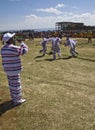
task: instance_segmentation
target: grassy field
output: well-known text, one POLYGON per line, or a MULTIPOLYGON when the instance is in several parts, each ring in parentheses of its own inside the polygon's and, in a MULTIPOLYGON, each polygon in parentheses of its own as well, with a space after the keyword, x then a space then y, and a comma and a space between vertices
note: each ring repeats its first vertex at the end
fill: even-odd
MULTIPOLYGON (((77 39, 78 43, 76 49, 78 50, 79 54, 77 58, 68 58, 69 54, 69 48, 61 44, 61 50, 62 54, 61 59, 52 60, 52 55, 49 55, 51 45, 48 43, 48 49, 47 53, 43 58, 39 52, 41 48, 39 44, 40 39, 36 39, 33 41, 25 41, 29 47, 29 51, 27 55, 21 57, 22 61, 23 69, 21 76, 23 95, 26 98, 27 102, 19 106, 15 107, 12 105, 9 92, 7 80, 6 76, 3 70, 0 57, 0 130, 95 130, 95 44, 95 39, 93 39, 93 43, 87 43, 87 39, 77 39)), ((2 44, 0 44, 1 49, 2 44)), ((63 41, 64 44, 64 38, 63 41)))

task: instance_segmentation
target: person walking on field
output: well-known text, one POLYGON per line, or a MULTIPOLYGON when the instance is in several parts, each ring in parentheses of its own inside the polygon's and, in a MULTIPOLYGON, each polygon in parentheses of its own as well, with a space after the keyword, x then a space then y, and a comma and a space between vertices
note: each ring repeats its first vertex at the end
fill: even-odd
POLYGON ((43 35, 41 44, 42 48, 39 52, 42 53, 43 51, 43 56, 45 56, 47 49, 47 44, 49 40, 49 38, 44 36, 43 35))
POLYGON ((61 39, 55 35, 52 35, 54 36, 50 38, 50 40, 52 43, 52 48, 51 46, 52 50, 51 48, 53 56, 53 60, 56 60, 56 55, 58 52, 58 56, 60 59, 61 55, 61 51, 60 47, 61 39))
POLYGON ((70 39, 68 36, 65 42, 65 46, 69 46, 70 48, 71 57, 77 57, 75 56, 79 54, 78 53, 75 48, 76 48, 76 43, 78 42, 74 41, 76 40, 70 39))
POLYGON ((11 34, 12 33, 6 33, 3 35, 3 39, 2 39, 5 43, 5 44, 1 49, 2 65, 7 76, 9 88, 11 97, 14 104, 14 105, 18 105, 24 103, 26 100, 22 98, 22 89, 21 84, 20 75, 22 68, 21 62, 20 55, 23 55, 27 53, 28 51, 28 47, 25 43, 21 42, 20 45, 21 46, 17 46, 13 43, 15 43, 15 38, 14 40, 15 33, 11 34))

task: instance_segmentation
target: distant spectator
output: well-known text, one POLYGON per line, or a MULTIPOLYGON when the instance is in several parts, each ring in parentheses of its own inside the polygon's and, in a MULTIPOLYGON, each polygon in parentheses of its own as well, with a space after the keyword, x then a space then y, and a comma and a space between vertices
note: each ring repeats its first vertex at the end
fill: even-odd
POLYGON ((92 31, 90 30, 88 31, 87 32, 88 43, 92 43, 92 31))

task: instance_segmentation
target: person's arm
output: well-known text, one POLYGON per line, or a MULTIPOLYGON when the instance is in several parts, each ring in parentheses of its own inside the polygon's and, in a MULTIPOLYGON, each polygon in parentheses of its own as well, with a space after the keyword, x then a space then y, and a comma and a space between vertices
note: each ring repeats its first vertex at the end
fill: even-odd
POLYGON ((21 47, 20 45, 21 50, 20 54, 23 55, 27 53, 28 51, 28 46, 23 42, 21 42, 21 47))

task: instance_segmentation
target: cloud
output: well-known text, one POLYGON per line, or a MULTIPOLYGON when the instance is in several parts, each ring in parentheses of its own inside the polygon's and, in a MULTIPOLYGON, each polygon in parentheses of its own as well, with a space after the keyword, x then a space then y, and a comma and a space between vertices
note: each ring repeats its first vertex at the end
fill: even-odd
POLYGON ((95 13, 85 13, 81 14, 65 12, 64 15, 60 15, 55 17, 56 16, 50 16, 40 17, 36 15, 29 15, 25 17, 25 23, 26 27, 27 25, 31 27, 31 28, 35 28, 33 27, 38 28, 55 28, 55 23, 58 22, 65 22, 63 21, 67 22, 65 21, 69 22, 67 21, 72 22, 82 22, 86 25, 91 25, 95 26, 95 21, 94 23, 95 19, 95 13))
POLYGON ((86 12, 84 13, 80 13, 82 14, 76 13, 77 14, 70 12, 65 12, 61 15, 53 16, 54 15, 50 16, 45 16, 43 17, 33 14, 28 15, 23 18, 22 21, 17 22, 19 23, 14 23, 0 24, 0 30, 9 29, 7 30, 14 29, 18 30, 23 29, 38 29, 42 28, 40 29, 44 28, 42 29, 47 28, 54 28, 55 30, 55 23, 58 22, 82 22, 86 25, 88 25, 95 26, 95 12, 91 13, 86 12))
POLYGON ((34 19, 38 18, 36 15, 32 14, 30 15, 24 16, 27 18, 34 18, 34 19))
POLYGON ((64 7, 64 6, 63 2, 61 5, 60 3, 58 4, 54 7, 44 8, 46 9, 40 8, 42 9, 36 9, 36 11, 44 12, 51 13, 58 15, 62 14, 62 12, 58 9, 64 7))
POLYGON ((56 19, 52 16, 48 17, 50 16, 45 17, 41 17, 31 14, 33 15, 31 15, 27 17, 26 15, 24 24, 27 26, 28 24, 29 27, 36 28, 36 29, 39 28, 50 28, 55 26, 55 24, 51 21, 54 21, 56 19))
POLYGON ((87 13, 77 14, 78 13, 74 14, 72 13, 68 13, 67 12, 68 16, 65 15, 65 19, 69 20, 67 21, 71 21, 74 22, 72 21, 78 22, 82 22, 86 25, 91 25, 95 26, 95 21, 94 23, 95 19, 95 13, 91 13, 85 12, 87 13))
POLYGON ((58 5, 54 8, 61 8, 65 6, 63 3, 59 4, 61 3, 57 4, 58 5))
POLYGON ((37 11, 45 12, 49 13, 53 13, 57 15, 63 14, 62 13, 62 12, 55 8, 50 7, 52 8, 41 9, 37 9, 37 11))

